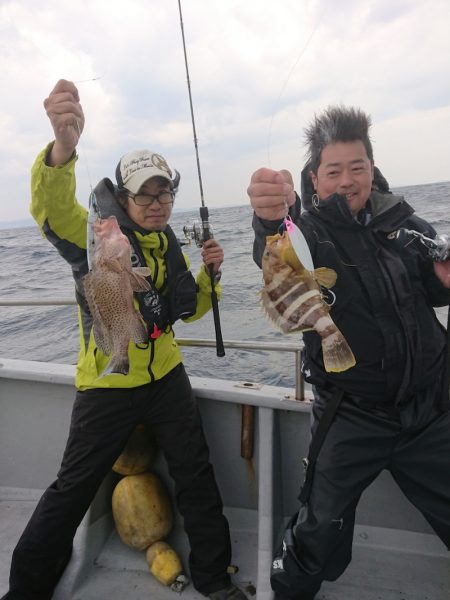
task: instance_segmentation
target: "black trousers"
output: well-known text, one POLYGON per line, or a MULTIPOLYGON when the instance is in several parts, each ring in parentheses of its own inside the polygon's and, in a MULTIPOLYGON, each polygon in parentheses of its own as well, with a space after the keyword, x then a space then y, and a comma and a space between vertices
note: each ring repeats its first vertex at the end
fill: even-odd
POLYGON ((229 585, 230 579, 226 571, 231 559, 231 547, 228 523, 222 512, 222 502, 209 459, 209 452, 204 436, 199 414, 188 378, 183 365, 179 365, 164 378, 151 384, 132 389, 92 390, 77 393, 72 415, 69 437, 57 478, 44 493, 13 553, 10 577, 10 592, 6 598, 30 600, 46 600, 51 598, 54 588, 70 558, 74 535, 104 477, 110 470, 137 424, 146 423, 150 425, 157 441, 167 460, 170 474, 175 482, 176 504, 184 519, 184 525, 191 547, 189 562, 193 584, 204 595, 229 585))
MULTIPOLYGON (((436 385, 424 390, 403 407, 395 409, 381 405, 373 406, 359 399, 344 396, 320 452, 315 468, 310 499, 307 505, 301 507, 298 523, 294 529, 300 568, 298 588, 290 590, 282 597, 298 600, 312 600, 324 580, 334 581, 343 573, 351 560, 356 507, 362 493, 383 469, 388 469, 408 499, 417 507, 446 546, 450 549, 450 413, 442 413, 435 408, 435 401, 439 393, 439 381, 436 385)), ((313 409, 314 415, 313 434, 331 392, 324 390, 316 390, 317 394, 313 409)), ((379 511, 387 509, 380 505, 379 511)))

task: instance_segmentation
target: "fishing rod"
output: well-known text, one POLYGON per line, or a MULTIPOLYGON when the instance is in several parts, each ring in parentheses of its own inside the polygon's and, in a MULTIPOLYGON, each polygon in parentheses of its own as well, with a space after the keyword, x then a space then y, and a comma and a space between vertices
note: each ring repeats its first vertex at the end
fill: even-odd
MULTIPOLYGON (((199 184, 201 205, 199 210, 201 222, 201 244, 213 237, 212 230, 209 221, 209 215, 207 206, 205 204, 203 190, 197 138, 191 89, 188 64, 183 22, 181 4, 181 0, 178 0, 179 13, 185 65, 192 126, 199 184)), ((215 276, 212 263, 208 267, 211 284, 211 296, 216 338, 216 352, 218 357, 223 357, 225 353, 221 329, 217 295, 215 287, 215 276)), ((194 228, 194 236, 197 234, 194 228)))
MULTIPOLYGON (((447 261, 450 257, 450 236, 445 234, 438 235, 433 239, 428 237, 421 233, 414 230, 409 230, 401 227, 400 229, 390 234, 388 238, 393 239, 399 247, 405 247, 414 242, 426 258, 439 262, 447 261)), ((449 307, 447 316, 446 347, 444 357, 444 369, 442 379, 441 393, 439 402, 439 406, 442 411, 450 411, 450 307, 449 307)))

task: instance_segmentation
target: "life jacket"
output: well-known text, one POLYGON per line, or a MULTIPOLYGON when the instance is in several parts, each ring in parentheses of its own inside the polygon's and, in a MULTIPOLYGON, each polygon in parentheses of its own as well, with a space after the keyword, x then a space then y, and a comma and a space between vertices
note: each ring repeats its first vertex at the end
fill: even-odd
MULTIPOLYGON (((168 246, 164 259, 166 266, 166 280, 162 288, 157 290, 151 276, 146 277, 152 288, 146 292, 135 293, 139 303, 139 308, 148 328, 150 339, 157 337, 177 320, 187 318, 195 314, 197 302, 197 285, 191 272, 187 269, 186 262, 179 243, 171 227, 167 225, 163 232, 167 238, 168 246)), ((106 218, 113 215, 117 218, 119 226, 130 242, 132 249, 132 267, 147 266, 140 246, 134 232, 136 231, 145 235, 149 232, 132 221, 116 200, 116 187, 109 178, 104 178, 97 185, 94 190, 101 217, 106 218)))
MULTIPOLYGON (((168 247, 164 257, 166 268, 166 280, 161 290, 157 290, 151 275, 146 278, 151 287, 148 291, 135 293, 139 303, 139 310, 147 325, 150 338, 158 337, 165 330, 168 325, 172 325, 176 320, 187 318, 195 314, 197 301, 197 286, 191 271, 186 268, 186 263, 178 241, 171 227, 167 225, 164 231, 168 241, 168 247)), ((122 231, 129 239, 132 249, 132 266, 146 266, 145 259, 134 232, 123 226, 122 231)))

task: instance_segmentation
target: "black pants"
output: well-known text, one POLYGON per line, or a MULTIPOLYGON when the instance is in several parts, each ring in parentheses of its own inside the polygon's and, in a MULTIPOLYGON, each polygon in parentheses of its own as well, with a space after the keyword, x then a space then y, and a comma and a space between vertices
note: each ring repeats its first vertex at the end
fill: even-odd
MULTIPOLYGON (((384 469, 388 469, 408 499, 419 509, 445 545, 450 549, 450 413, 441 413, 434 407, 439 388, 437 384, 434 388, 424 390, 400 409, 387 409, 382 406, 371 406, 356 398, 344 397, 322 447, 316 464, 309 503, 301 508, 299 522, 294 529, 297 546, 297 555, 301 564, 300 585, 282 597, 298 600, 312 600, 324 580, 334 581, 343 573, 351 560, 355 512, 361 494, 384 469)), ((314 406, 313 433, 331 392, 319 389, 314 406)), ((387 509, 380 505, 379 511, 387 509)))
POLYGON ((222 513, 222 501, 216 484, 198 411, 189 381, 183 366, 179 365, 163 379, 151 384, 132 389, 92 390, 77 393, 72 415, 69 437, 57 479, 44 493, 13 553, 8 599, 46 600, 51 598, 55 586, 70 558, 74 535, 104 477, 110 470, 136 425, 140 423, 150 424, 158 445, 166 457, 171 475, 175 482, 176 500, 191 547, 189 563, 193 584, 204 595, 230 585, 226 570, 231 560, 231 548, 228 524, 222 513))

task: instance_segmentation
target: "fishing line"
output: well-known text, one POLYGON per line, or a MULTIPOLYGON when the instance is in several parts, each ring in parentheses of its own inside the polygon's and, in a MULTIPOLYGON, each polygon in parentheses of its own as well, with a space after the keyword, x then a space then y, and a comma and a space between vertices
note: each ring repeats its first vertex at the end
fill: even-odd
MULTIPOLYGON (((301 49, 293 65, 290 70, 286 79, 280 90, 280 92, 276 101, 276 106, 279 105, 281 98, 288 83, 291 77, 299 62, 309 45, 322 19, 323 10, 311 32, 304 45, 301 49)), ((277 110, 275 110, 272 115, 270 122, 267 143, 267 148, 268 164, 271 168, 271 161, 270 152, 272 129, 273 123, 277 110)))
POLYGON ((89 186, 91 191, 90 192, 90 198, 93 194, 93 187, 87 159, 83 148, 81 142, 81 137, 82 133, 79 125, 78 120, 75 120, 77 130, 78 130, 79 137, 77 145, 78 147, 80 158, 81 158, 86 170, 88 181, 89 186))
POLYGON ((186 73, 191 119, 193 131, 193 136, 196 158, 200 192, 200 198, 202 206, 205 206, 204 199, 203 188, 198 147, 198 141, 196 131, 192 97, 188 63, 186 47, 181 5, 181 0, 178 0, 179 13, 180 17, 180 24, 184 56, 185 69, 186 73))
POLYGON ((340 258, 339 252, 335 244, 330 240, 320 240, 317 232, 315 231, 313 232, 316 237, 318 245, 319 244, 329 244, 336 252, 340 261, 344 266, 351 267, 357 267, 357 264, 353 264, 344 262, 341 257, 340 258))
POLYGON ((81 80, 77 80, 72 83, 76 84, 88 82, 96 81, 102 78, 103 76, 102 74, 101 76, 97 76, 93 78, 85 79, 81 80))
MULTIPOLYGON (((78 153, 86 171, 88 183, 90 189, 89 200, 89 207, 94 204, 97 211, 100 215, 98 208, 93 187, 92 180, 86 153, 83 145, 81 142, 81 138, 82 134, 78 120, 76 118, 75 122, 79 137, 77 145, 78 149, 78 153)), ((104 75, 94 76, 96 77, 81 80, 77 80, 72 83, 76 84, 91 82, 100 80, 104 75)))
MULTIPOLYGON (((81 137, 82 133, 77 119, 76 118, 75 122, 79 137, 78 144, 77 142, 78 151, 82 164, 83 164, 87 174, 88 183, 90 188, 90 201, 93 195, 93 188, 92 181, 87 158, 83 146, 81 142, 81 137)), ((75 84, 86 83, 100 80, 104 75, 100 75, 85 79, 72 81, 75 84)))

